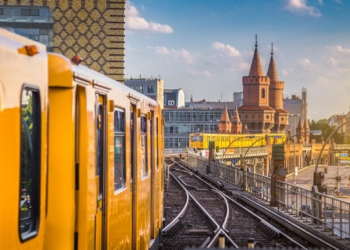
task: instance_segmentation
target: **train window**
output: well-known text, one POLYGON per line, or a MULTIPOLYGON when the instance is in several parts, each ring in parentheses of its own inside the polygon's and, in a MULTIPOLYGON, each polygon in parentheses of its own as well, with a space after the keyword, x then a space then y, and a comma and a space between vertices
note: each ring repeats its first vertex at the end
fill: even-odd
POLYGON ((0 8, 0 15, 3 15, 3 8, 0 8))
POLYGON ((96 149, 97 157, 96 155, 97 160, 96 169, 96 175, 100 177, 99 182, 99 199, 102 198, 103 194, 103 173, 104 153, 103 149, 104 143, 104 114, 103 105, 100 103, 97 104, 96 125, 96 132, 97 138, 96 145, 96 149))
POLYGON ((125 113, 124 111, 119 109, 115 109, 114 114, 114 189, 115 191, 122 188, 125 188, 126 173, 125 156, 125 113))
POLYGON ((21 101, 21 120, 20 143, 20 185, 19 218, 19 227, 20 237, 22 241, 31 238, 37 234, 39 222, 40 202, 40 173, 41 129, 41 114, 40 95, 38 89, 29 85, 25 85, 22 92, 21 101))
POLYGON ((141 118, 141 176, 142 178, 147 177, 148 173, 148 164, 147 139, 147 119, 145 115, 142 115, 141 118))

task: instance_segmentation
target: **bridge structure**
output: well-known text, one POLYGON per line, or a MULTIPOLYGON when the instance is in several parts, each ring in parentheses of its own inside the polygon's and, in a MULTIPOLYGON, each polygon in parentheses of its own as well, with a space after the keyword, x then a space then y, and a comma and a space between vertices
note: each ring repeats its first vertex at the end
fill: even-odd
MULTIPOLYGON (((302 220, 320 230, 334 236, 341 241, 350 240, 350 199, 346 199, 329 194, 323 193, 317 190, 311 190, 287 181, 277 180, 273 183, 271 177, 269 176, 247 171, 242 171, 241 168, 231 166, 218 162, 213 162, 210 166, 209 171, 210 175, 222 180, 235 186, 240 187, 244 183, 243 190, 255 195, 266 202, 266 205, 270 205, 291 215, 290 218, 298 221, 302 220), (275 201, 275 205, 271 205, 271 201, 275 201), (317 200, 315 197, 316 192, 317 200), (275 188, 272 188, 273 184, 275 188)), ((208 172, 207 159, 194 155, 188 154, 186 161, 194 167, 208 172)))

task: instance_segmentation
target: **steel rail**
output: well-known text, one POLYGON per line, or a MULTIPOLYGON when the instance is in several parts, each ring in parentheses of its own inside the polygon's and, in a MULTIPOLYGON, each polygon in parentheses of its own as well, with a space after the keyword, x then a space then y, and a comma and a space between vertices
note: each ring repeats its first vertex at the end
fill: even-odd
POLYGON ((179 214, 163 229, 163 234, 167 234, 168 230, 170 230, 177 222, 183 215, 187 209, 187 208, 189 204, 189 194, 185 187, 180 183, 174 175, 170 172, 170 174, 174 179, 184 190, 186 194, 186 202, 183 208, 179 214))
MULTIPOLYGON (((216 226, 216 229, 214 231, 215 234, 220 228, 219 224, 218 224, 215 220, 197 200, 191 193, 187 191, 192 200, 206 217, 208 217, 211 221, 212 224, 216 226)), ((183 180, 179 178, 179 181, 183 183, 185 182, 183 180)))
MULTIPOLYGON (((247 212, 252 216, 259 220, 259 222, 262 222, 268 226, 273 230, 280 235, 281 235, 287 239, 292 242, 299 247, 306 250, 308 249, 284 233, 280 230, 275 227, 259 216, 254 213, 237 202, 230 197, 225 194, 222 194, 225 196, 233 203, 238 206, 242 209, 247 212)), ((252 201, 252 200, 246 197, 245 198, 247 199, 252 201)), ((275 213, 271 211, 269 211, 272 213, 275 213)))
MULTIPOLYGON (((339 250, 341 250, 340 249, 325 241, 322 238, 318 237, 311 233, 289 220, 287 220, 278 214, 266 208, 260 204, 250 199, 247 196, 243 195, 239 195, 242 197, 247 200, 248 200, 253 203, 257 206, 266 211, 269 213, 270 213, 277 217, 285 223, 286 223, 306 234, 310 237, 311 237, 315 240, 320 242, 330 249, 339 250)), ((230 197, 227 198, 231 199, 230 197)))
POLYGON ((215 247, 215 243, 216 244, 219 237, 220 233, 223 233, 225 235, 225 239, 227 239, 234 248, 238 249, 239 247, 225 231, 226 230, 220 229, 217 233, 213 238, 211 242, 207 245, 207 248, 211 248, 215 247))
MULTIPOLYGON (((248 209, 243 206, 235 201, 230 197, 208 183, 203 180, 206 183, 218 192, 222 193, 223 197, 224 196, 233 203, 241 208, 245 211, 247 212, 253 217, 259 220, 260 221, 262 221, 272 229, 281 235, 282 235, 287 239, 294 243, 295 244, 299 247, 306 250, 308 249, 304 247, 304 246, 297 242, 293 239, 288 236, 272 225, 264 220, 264 219, 255 214, 248 209)), ((200 179, 200 177, 193 173, 194 176, 200 179)), ((179 166, 183 167, 183 166, 178 163, 179 166)), ((251 200, 245 196, 244 197, 249 200, 251 200)), ((334 249, 338 249, 336 248, 331 248, 334 249)), ((274 212, 269 211, 272 213, 274 212)), ((242 194, 241 196, 243 196, 242 194)))

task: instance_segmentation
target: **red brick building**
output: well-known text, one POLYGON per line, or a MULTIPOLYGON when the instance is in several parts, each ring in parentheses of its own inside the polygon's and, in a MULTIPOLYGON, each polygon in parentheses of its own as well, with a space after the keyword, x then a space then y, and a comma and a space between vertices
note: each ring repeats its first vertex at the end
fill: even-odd
MULTIPOLYGON (((267 74, 266 76, 264 75, 258 51, 258 45, 256 41, 252 63, 250 68, 249 75, 242 78, 243 90, 243 105, 237 109, 240 116, 235 117, 232 123, 231 133, 242 133, 242 127, 251 133, 268 133, 272 132, 277 133, 283 133, 288 126, 288 111, 283 109, 283 97, 284 83, 283 81, 279 81, 275 62, 273 56, 273 48, 271 52, 271 57, 267 74), (236 125, 240 123, 240 127, 236 125)), ((219 124, 219 131, 227 131, 228 122, 225 114, 225 120, 222 120, 219 124)), ((237 110, 235 112, 236 115, 237 110)))
POLYGON ((242 123, 247 124, 248 128, 251 133, 261 133, 280 132, 284 132, 286 127, 288 124, 288 117, 289 113, 283 109, 283 99, 284 81, 279 81, 272 50, 267 76, 264 75, 262 68, 258 51, 258 45, 256 41, 254 54, 249 74, 248 76, 244 76, 242 80, 243 88, 243 106, 238 108, 242 123))

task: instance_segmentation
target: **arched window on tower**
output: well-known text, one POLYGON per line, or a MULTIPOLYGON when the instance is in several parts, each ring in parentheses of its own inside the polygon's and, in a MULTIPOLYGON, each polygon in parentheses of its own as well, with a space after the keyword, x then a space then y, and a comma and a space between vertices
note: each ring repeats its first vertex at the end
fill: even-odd
POLYGON ((265 98, 265 88, 262 88, 261 97, 261 98, 265 98))

